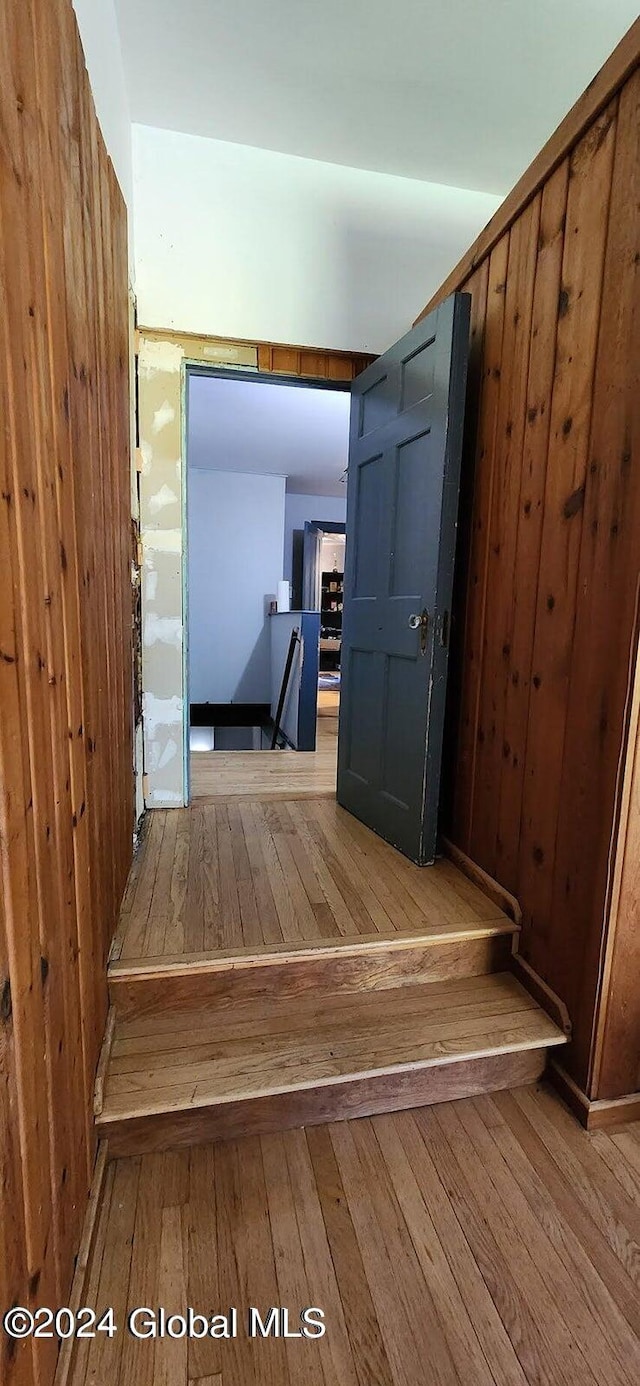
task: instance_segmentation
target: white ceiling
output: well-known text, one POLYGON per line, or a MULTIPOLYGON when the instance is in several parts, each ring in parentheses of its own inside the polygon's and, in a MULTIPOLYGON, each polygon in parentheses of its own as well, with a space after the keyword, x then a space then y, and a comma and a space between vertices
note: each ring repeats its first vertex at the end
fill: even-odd
POLYGON ((200 468, 248 473, 286 476, 288 491, 323 496, 345 496, 346 488, 340 479, 347 467, 350 392, 281 385, 247 379, 191 375, 189 379, 188 416, 188 465, 200 468))
POLYGON ((508 191, 637 16, 637 0, 179 0, 116 0, 132 118, 136 122, 339 164, 500 194, 508 191))

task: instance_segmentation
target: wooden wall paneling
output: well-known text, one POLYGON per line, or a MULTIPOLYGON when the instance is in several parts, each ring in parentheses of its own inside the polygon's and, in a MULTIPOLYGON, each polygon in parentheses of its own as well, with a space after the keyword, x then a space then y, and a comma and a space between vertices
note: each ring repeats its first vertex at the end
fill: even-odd
POLYGON ((271 349, 271 370, 278 372, 300 374, 300 352, 296 347, 280 346, 274 345, 271 349))
POLYGON ((508 638, 509 652, 504 695, 504 719, 495 874, 512 890, 516 890, 519 849, 518 828, 521 816, 527 724, 531 686, 531 667, 539 570, 554 363, 557 309, 560 287, 568 179, 568 161, 564 161, 546 185, 540 197, 540 215, 532 310, 529 324, 528 373, 519 372, 517 410, 521 428, 517 461, 520 471, 520 491, 517 511, 509 518, 516 535, 511 626, 508 638))
POLYGON ((613 1099, 631 1093, 640 1094, 640 1008, 637 1003, 637 988, 640 971, 640 585, 635 636, 636 649, 630 693, 629 748, 624 775, 619 835, 613 868, 612 896, 608 939, 604 954, 597 1021, 595 1051, 589 1083, 598 1100, 613 1099))
MULTIPOLYGON (((1 1268, 11 1279, 11 1300, 29 1305, 65 1303, 86 1204, 94 1146, 90 1114, 93 1077, 106 1008, 105 958, 130 857, 133 783, 130 695, 130 644, 123 637, 129 591, 128 437, 118 420, 128 417, 126 222, 122 200, 104 152, 98 157, 97 125, 73 12, 68 0, 10 0, 0 8, 0 481, 0 701, 0 912, 0 1160, 3 1239, 11 1239, 11 1256, 1 1268), (112 508, 99 509, 105 489, 113 498, 112 508)), ((3 1381, 51 1382, 58 1348, 54 1338, 21 1345, 14 1355, 4 1336, 0 1348, 3 1381)))
MULTIPOLYGON (((4 888, 0 900, 0 1132, 2 1136, 0 1143, 0 1304, 3 1308, 19 1303, 27 1280, 25 1257, 26 1250, 18 1108, 16 1082, 15 1036, 8 992, 9 966, 4 910, 2 906, 4 888)), ((28 1386, 32 1379, 34 1342, 28 1341, 17 1344, 4 1331, 0 1336, 0 1380, 7 1386, 28 1386)), ((0 807, 0 835, 5 831, 5 821, 0 807)), ((0 576, 9 576, 0 568, 0 576)), ((0 772, 3 767, 0 749, 0 772)))
MULTIPOLYGON (((64 404, 52 395, 50 375, 52 334, 64 345, 65 318, 52 320, 48 310, 55 307, 48 289, 48 273, 55 274, 55 267, 47 264, 45 203, 50 201, 49 184, 54 175, 47 152, 40 149, 42 125, 50 121, 49 113, 42 109, 36 55, 39 50, 39 6, 33 1, 22 9, 20 28, 23 39, 23 89, 29 93, 22 119, 29 221, 32 230, 28 242, 31 294, 35 312, 28 315, 29 335, 28 375, 25 384, 31 404, 30 441, 34 462, 35 499, 32 520, 35 530, 31 541, 40 551, 42 588, 34 590, 32 599, 44 607, 44 641, 40 652, 46 664, 43 682, 48 794, 46 828, 52 858, 53 894, 46 907, 43 957, 45 999, 61 1040, 50 1057, 54 1138, 54 1188, 61 1266, 65 1268, 73 1257, 80 1234, 83 1198, 90 1166, 86 1143, 89 1129, 84 1112, 73 835, 66 684, 71 676, 66 664, 62 579, 63 562, 56 501, 57 440, 54 421, 64 404)), ((32 767, 33 792, 40 777, 40 765, 32 767)), ((50 65, 58 72, 53 51, 50 65)))
MULTIPOLYGON (((624 732, 624 712, 630 666, 635 658, 634 607, 640 563, 640 325, 640 273, 638 227, 640 220, 640 69, 620 92, 595 377, 569 695, 552 911, 567 913, 562 957, 564 973, 575 966, 574 936, 584 928, 583 983, 574 1001, 578 1033, 575 1053, 584 1075, 588 1061, 589 1031, 599 971, 603 914, 610 849, 609 836, 603 829, 603 806, 613 803, 624 732)), ((614 1097, 635 1089, 638 1075, 622 1034, 610 1052, 604 1091, 591 1091, 593 1097, 614 1097)), ((624 921, 630 937, 640 929, 640 922, 627 913, 624 921)), ((633 1010, 627 996, 628 1015, 633 1010)))
POLYGON ((453 830, 457 843, 466 852, 471 852, 472 807, 478 768, 478 754, 482 746, 478 728, 478 713, 485 648, 486 580, 488 576, 490 517, 492 513, 496 423, 500 386, 500 364, 504 325, 504 286, 507 274, 508 240, 506 236, 486 262, 486 283, 483 299, 481 394, 479 401, 473 501, 465 604, 464 653, 461 669, 459 745, 457 749, 457 768, 454 774, 453 830))
MULTIPOLYGON (((87 170, 87 184, 92 232, 90 268, 93 280, 94 310, 90 318, 90 324, 94 331, 94 350, 97 367, 94 380, 94 400, 96 415, 94 442, 97 474, 96 509, 93 520, 97 530, 98 550, 98 566, 96 577, 100 590, 101 616, 104 633, 104 679, 102 748, 107 794, 110 802, 117 802, 116 748, 111 732, 110 709, 118 707, 115 664, 114 589, 113 555, 111 550, 113 496, 111 483, 109 450, 114 442, 106 433, 109 410, 106 331, 105 318, 107 304, 104 274, 104 240, 109 234, 108 223, 103 226, 102 187, 105 165, 102 137, 96 123, 90 122, 91 165, 87 170)), ((110 852, 107 859, 109 912, 104 918, 109 917, 116 905, 117 893, 115 852, 110 852)), ((105 813, 106 807, 103 801, 100 812, 105 813)), ((107 942, 103 935, 103 948, 107 942)))
POLYGON ((258 367, 260 371, 291 374, 303 377, 341 382, 352 381, 375 357, 363 353, 359 357, 349 353, 342 353, 280 344, 260 343, 257 345, 258 367))
MULTIPOLYGON (((83 496, 84 523, 78 534, 84 549, 85 582, 84 639, 90 678, 93 686, 91 702, 92 717, 88 745, 93 768, 95 792, 94 813, 98 855, 97 868, 100 898, 99 923, 95 942, 98 960, 102 957, 104 946, 102 919, 109 916, 112 903, 112 882, 109 859, 110 838, 107 830, 106 813, 111 796, 108 710, 109 692, 104 652, 109 638, 103 586, 104 552, 104 522, 101 495, 100 408, 98 388, 97 338, 95 324, 98 307, 93 260, 94 252, 95 219, 93 201, 93 173, 97 152, 97 144, 90 117, 90 96, 83 78, 83 54, 78 51, 79 133, 80 180, 82 202, 84 310, 86 314, 79 339, 79 377, 85 397, 86 415, 85 455, 86 481, 83 496)), ((102 996, 98 1009, 103 1027, 106 1017, 106 997, 102 996)))
POLYGON ((577 973, 576 940, 566 936, 567 959, 564 963, 561 936, 566 933, 567 912, 553 921, 553 942, 550 937, 553 876, 575 615, 593 385, 615 131, 615 100, 576 146, 570 160, 561 290, 558 305, 555 364, 542 532, 523 797, 517 893, 523 908, 523 950, 535 968, 563 999, 573 1019, 577 973))
POLYGON ((468 703, 463 706, 462 691, 465 674, 475 672, 473 647, 469 638, 473 623, 475 588, 470 588, 471 554, 482 469, 478 463, 478 423, 483 373, 485 325, 487 308, 488 261, 486 259, 464 287, 471 297, 468 368, 457 537, 453 587, 443 768, 440 811, 443 830, 449 829, 455 812, 455 799, 462 789, 456 784, 455 765, 459 762, 464 776, 472 764, 475 729, 471 724, 468 703))
POLYGON ((94 496, 96 487, 92 442, 94 423, 91 407, 89 312, 85 261, 88 251, 89 222, 84 209, 81 161, 82 131, 87 128, 88 112, 81 98, 83 63, 73 16, 64 5, 60 15, 61 64, 70 75, 61 92, 60 154, 64 162, 65 188, 62 210, 66 296, 69 404, 73 463, 69 485, 73 488, 74 530, 79 599, 79 634, 84 697, 83 720, 74 727, 77 745, 81 748, 84 767, 87 811, 82 816, 87 825, 86 867, 91 907, 91 930, 82 940, 80 961, 83 977, 89 979, 84 989, 86 1008, 82 1015, 88 1055, 97 1056, 107 1007, 101 970, 102 950, 98 924, 105 908, 104 867, 109 842, 101 821, 101 786, 96 748, 101 700, 96 653, 99 631, 95 618, 94 496))
MULTIPOLYGON (((62 1208, 70 1200, 65 1171, 76 1166, 68 1120, 73 1104, 66 1071, 64 998, 61 981, 60 878, 58 872, 50 713, 50 666, 45 621, 46 581, 39 538, 41 496, 36 457, 38 445, 36 413, 39 401, 39 363, 35 328, 36 314, 44 318, 44 304, 37 296, 33 244, 35 234, 16 236, 15 227, 31 228, 38 206, 24 147, 34 142, 36 113, 33 87, 29 88, 30 65, 29 26, 19 21, 15 7, 8 14, 8 57, 18 121, 13 131, 12 155, 16 175, 13 204, 9 202, 5 227, 7 329, 11 466, 11 550, 15 600, 19 604, 22 644, 17 656, 24 665, 25 677, 18 724, 28 736, 29 785, 28 798, 33 810, 34 874, 23 908, 30 911, 32 929, 38 928, 38 967, 42 957, 43 1030, 28 1035, 29 1050, 44 1043, 47 1068, 47 1093, 44 1106, 50 1124, 51 1198, 57 1216, 40 1221, 29 1208, 26 1229, 35 1235, 28 1254, 35 1271, 43 1264, 50 1237, 56 1265, 55 1286, 59 1295, 62 1283, 62 1264, 69 1222, 62 1208), (48 983, 51 969, 57 979, 54 989, 48 983)), ((20 1054, 20 1066, 32 1061, 28 1049, 20 1054)))
MULTIPOLYGON (((485 869, 494 877, 499 850, 498 826, 502 769, 505 757, 515 753, 505 740, 504 725, 507 686, 512 671, 511 650, 517 535, 521 485, 522 451, 535 266, 539 226, 539 199, 535 199, 511 229, 504 297, 504 323, 494 443, 495 454, 488 554, 485 642, 479 725, 483 738, 479 754, 480 771, 474 784, 474 844, 485 869)), ((501 882, 510 890, 514 890, 514 879, 501 875, 501 882)))
MULTIPOLYGON (((510 241, 507 286, 520 261, 522 226, 539 198, 541 233, 536 259, 528 370, 524 403, 519 504, 513 512, 518 458, 514 450, 513 489, 505 491, 503 435, 511 381, 517 399, 523 368, 522 350, 514 348, 508 310, 499 333, 490 325, 494 296, 489 284, 477 442, 471 534, 461 526, 466 584, 456 588, 445 764, 450 778, 442 821, 453 842, 517 896, 523 909, 522 953, 569 1008, 575 1037, 565 1060, 573 1081, 583 1085, 591 1099, 612 1100, 638 1081, 626 1059, 608 1074, 604 1099, 590 1062, 608 918, 611 865, 615 853, 621 763, 626 753, 625 708, 640 557, 640 474, 634 464, 640 418, 640 311, 638 307, 640 176, 640 22, 634 26, 421 316, 455 290, 475 289, 478 275, 510 241), (506 553, 495 551, 504 529, 509 533, 506 553), (505 640, 505 616, 510 610, 511 635, 505 640)), ((625 930, 637 928, 633 902, 625 930)))
MULTIPOLYGON (((56 1291, 51 1202, 47 1080, 43 1047, 34 1041, 44 1030, 38 929, 23 927, 34 869, 29 766, 17 729, 26 698, 20 614, 9 599, 13 586, 14 507, 12 433, 7 426, 13 416, 14 385, 8 371, 0 373, 0 414, 6 425, 0 431, 0 590, 6 597, 0 604, 0 899, 0 1303, 11 1304, 20 1300, 34 1307, 34 1294, 24 1293, 27 1286, 54 1300, 56 1291)), ((20 169, 12 158, 18 113, 14 105, 14 120, 6 126, 9 138, 0 144, 0 339, 3 360, 10 360, 10 326, 6 286, 11 267, 6 252, 20 169)), ((31 1381, 32 1353, 43 1373, 54 1365, 53 1345, 42 1341, 15 1346, 4 1333, 0 1339, 0 1380, 14 1386, 31 1381)), ((14 94, 8 71, 8 15, 0 11, 0 85, 14 94)))
POLYGON ((472 813, 476 778, 483 773, 484 749, 484 731, 479 726, 478 712, 482 689, 486 648, 485 622, 491 517, 493 504, 495 443, 498 412, 509 240, 508 236, 495 247, 489 261, 484 334, 482 388, 478 426, 478 445, 469 572, 469 591, 465 635, 465 654, 466 666, 461 703, 462 728, 455 799, 455 842, 470 855, 477 856, 472 841, 473 818, 472 813))
MULTIPOLYGON (((0 604, 0 876, 0 929, 6 928, 8 969, 3 958, 0 968, 2 1019, 0 1023, 0 1070, 6 1073, 10 1099, 12 1082, 11 1065, 15 1065, 15 1104, 10 1104, 10 1125, 0 1125, 0 1136, 7 1204, 25 1240, 6 1269, 30 1306, 37 1304, 33 1293, 25 1293, 24 1286, 32 1286, 37 1295, 54 1302, 57 1293, 52 1216, 47 1075, 43 1043, 38 1040, 45 1033, 37 901, 28 914, 35 873, 32 800, 28 762, 17 731, 26 701, 21 621, 7 599, 0 604), (16 1158, 21 1163, 24 1210, 13 1206, 14 1190, 10 1181, 16 1158), (24 928, 24 919, 31 917, 32 928, 24 928)), ((13 471, 8 464, 9 430, 0 429, 0 591, 10 594, 13 583, 13 533, 9 521, 14 504, 13 471)), ((6 241, 3 209, 0 205, 0 338, 3 360, 9 360, 10 329, 5 288, 8 270, 2 255, 2 243, 6 241)), ((0 1362, 10 1382, 24 1380, 25 1349, 14 1357, 7 1339, 0 1349, 0 1362)), ((0 408, 3 420, 12 418, 13 398, 8 389, 0 389, 0 408)), ((52 1346, 43 1341, 32 1348, 40 1364, 53 1361, 52 1346)), ((4 212, 10 215, 13 201, 4 195, 10 185, 2 176, 4 212)), ((0 53, 8 50, 3 46, 2 19, 0 14, 0 53)), ((6 1237, 10 1236, 11 1220, 6 1224, 6 1237)), ((2 384, 11 385, 7 373, 2 384)))
MULTIPOLYGON (((47 322, 58 326, 55 334, 48 332, 48 372, 43 372, 44 406, 52 428, 50 459, 52 503, 54 507, 49 546, 49 563, 58 576, 62 620, 54 623, 63 648, 58 651, 59 687, 63 703, 59 710, 60 746, 64 745, 64 703, 66 707, 70 797, 64 804, 67 832, 72 828, 74 903, 69 941, 72 955, 78 958, 78 975, 72 978, 71 1011, 79 1017, 82 1064, 82 1089, 76 1097, 81 1100, 85 1127, 86 1178, 91 1179, 95 1146, 90 1106, 95 1058, 90 1025, 93 1003, 92 902, 90 888, 86 774, 83 735, 85 698, 80 623, 80 583, 76 537, 75 492, 69 393, 69 353, 65 291, 64 217, 60 179, 48 177, 47 197, 41 200, 47 322), (75 990, 79 990, 80 1006, 76 1004, 75 990)), ((38 16, 38 34, 33 30, 34 51, 39 40, 56 60, 55 64, 36 64, 35 79, 39 111, 40 171, 60 168, 63 158, 59 112, 61 100, 54 77, 58 71, 73 71, 61 49, 60 8, 56 2, 38 16)), ((65 870, 72 870, 68 850, 65 870)))

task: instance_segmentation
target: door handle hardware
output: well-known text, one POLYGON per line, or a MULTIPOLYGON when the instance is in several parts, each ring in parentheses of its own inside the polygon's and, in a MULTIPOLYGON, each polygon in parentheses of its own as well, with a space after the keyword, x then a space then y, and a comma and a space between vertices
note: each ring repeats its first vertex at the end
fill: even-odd
POLYGON ((409 616, 408 622, 410 629, 420 630, 420 648, 422 656, 426 653, 427 645, 429 618, 428 610, 425 607, 420 614, 413 614, 409 616))

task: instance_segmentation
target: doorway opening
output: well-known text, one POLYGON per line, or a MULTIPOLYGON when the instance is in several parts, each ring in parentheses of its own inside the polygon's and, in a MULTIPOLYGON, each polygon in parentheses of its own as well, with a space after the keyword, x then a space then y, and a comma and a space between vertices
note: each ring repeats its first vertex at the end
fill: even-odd
POLYGON ((238 753, 251 753, 250 779, 269 770, 270 752, 311 752, 322 758, 322 771, 335 789, 340 669, 340 636, 346 524, 346 484, 350 400, 348 383, 307 380, 245 370, 186 368, 187 543, 186 588, 190 798, 208 797, 217 778, 224 782, 225 757, 232 755, 235 775, 244 773, 238 753), (308 530, 319 532, 311 567, 308 530))

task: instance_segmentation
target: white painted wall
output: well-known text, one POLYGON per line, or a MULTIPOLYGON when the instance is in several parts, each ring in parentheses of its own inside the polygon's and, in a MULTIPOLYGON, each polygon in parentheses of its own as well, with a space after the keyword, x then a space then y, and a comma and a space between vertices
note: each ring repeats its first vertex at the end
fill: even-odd
POLYGON ((493 195, 339 166, 135 124, 133 133, 136 276, 139 322, 146 326, 257 340, 270 340, 345 350, 380 352, 402 335, 501 201, 493 195))
POLYGON ((346 494, 342 497, 315 496, 287 492, 285 498, 284 551, 284 559, 283 576, 291 581, 292 575, 293 531, 303 530, 306 521, 321 520, 333 523, 346 523, 346 494))
POLYGON ((188 543, 189 669, 191 702, 270 702, 270 645, 267 613, 269 597, 275 595, 282 573, 285 479, 281 477, 192 469, 188 473, 188 543))
POLYGON ((122 53, 114 0, 72 0, 76 15, 97 114, 106 146, 112 160, 129 213, 130 231, 131 236, 133 189, 131 127, 130 107, 126 89, 122 53))

